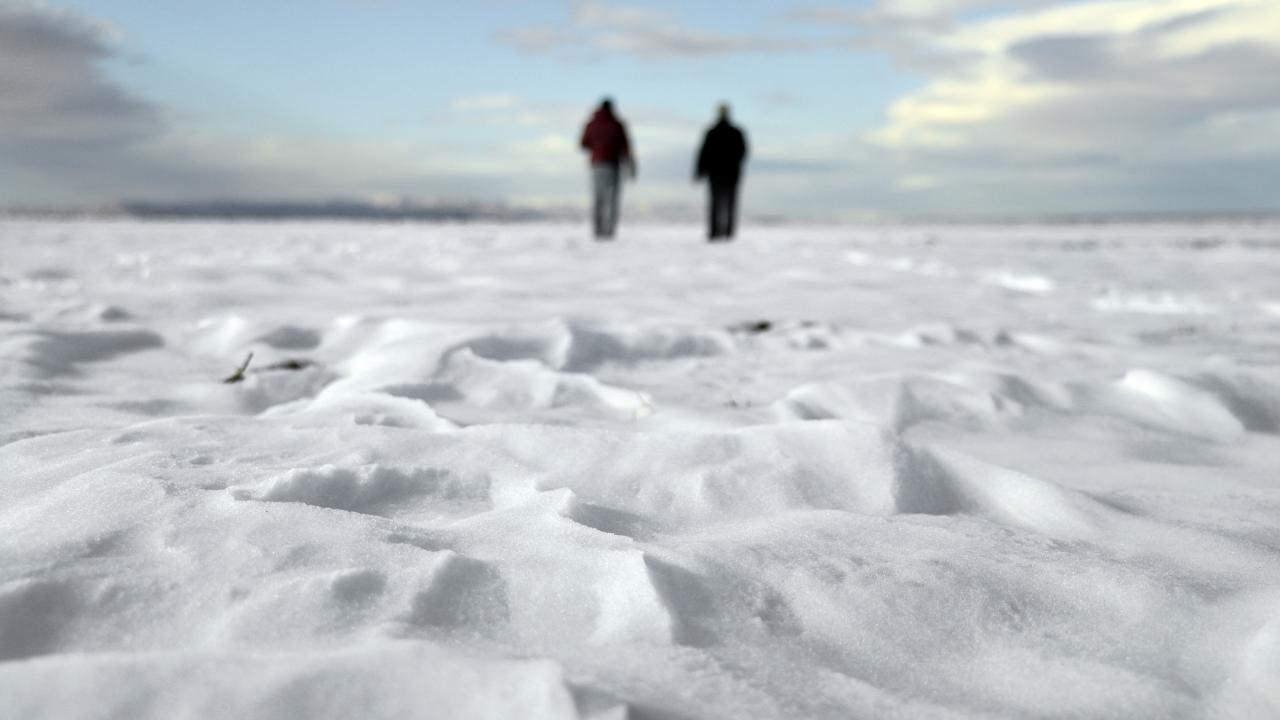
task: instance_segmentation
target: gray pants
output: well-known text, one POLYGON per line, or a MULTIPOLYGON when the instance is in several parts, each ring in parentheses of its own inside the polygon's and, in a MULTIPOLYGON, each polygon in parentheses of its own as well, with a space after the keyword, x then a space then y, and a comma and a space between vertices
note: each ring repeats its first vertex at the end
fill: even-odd
POLYGON ((619 217, 621 185, 620 165, 613 163, 592 163, 591 170, 593 193, 593 226, 595 237, 599 239, 612 238, 615 233, 619 217))

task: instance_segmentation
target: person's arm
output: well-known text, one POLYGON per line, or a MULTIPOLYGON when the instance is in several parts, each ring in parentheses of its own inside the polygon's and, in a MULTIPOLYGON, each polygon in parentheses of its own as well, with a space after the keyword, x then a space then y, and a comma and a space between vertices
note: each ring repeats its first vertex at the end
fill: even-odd
POLYGON ((694 180, 695 182, 706 177, 707 173, 708 149, 708 138, 704 136, 704 140, 699 150, 697 157, 694 174, 694 180))
POLYGON ((633 180, 638 176, 638 165, 635 158, 629 136, 625 126, 622 126, 621 141, 622 145, 621 154, 626 170, 628 177, 633 180))

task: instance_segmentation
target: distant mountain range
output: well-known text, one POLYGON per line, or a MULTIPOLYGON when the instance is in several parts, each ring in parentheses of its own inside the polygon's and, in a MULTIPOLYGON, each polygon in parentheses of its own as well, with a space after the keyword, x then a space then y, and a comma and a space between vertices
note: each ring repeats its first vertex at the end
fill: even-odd
POLYGON ((546 219, 563 215, 553 211, 474 203, 442 204, 423 204, 404 202, 386 204, 352 200, 298 201, 256 201, 215 200, 191 202, 127 202, 120 205, 121 214, 140 218, 279 219, 342 219, 400 221, 469 221, 482 220, 525 221, 546 219))
MULTIPOLYGON (((192 201, 128 201, 112 205, 93 207, 18 207, 0 208, 0 216, 65 218, 86 217, 188 220, 343 220, 397 222, 486 222, 579 221, 587 218, 585 209, 572 207, 534 208, 475 202, 431 203, 409 200, 384 202, 344 199, 316 200, 223 200, 192 201)), ((899 216, 871 216, 858 218, 858 224, 923 224, 936 225, 971 224, 1085 224, 1280 220, 1280 212, 1264 210, 1254 212, 1238 211, 1170 213, 1149 212, 1012 215, 911 214, 899 216)), ((703 216, 701 207, 681 205, 631 209, 628 215, 636 220, 687 222, 701 222, 703 216)), ((746 221, 756 224, 822 223, 839 221, 832 218, 790 218, 774 215, 747 214, 746 221)))
POLYGON ((383 221, 505 221, 514 222, 578 218, 583 214, 570 208, 538 209, 479 203, 423 203, 407 201, 387 203, 343 199, 321 200, 218 200, 193 201, 128 201, 112 205, 92 207, 12 207, 0 210, 0 215, 46 217, 130 217, 147 219, 282 220, 309 219, 341 219, 383 221))

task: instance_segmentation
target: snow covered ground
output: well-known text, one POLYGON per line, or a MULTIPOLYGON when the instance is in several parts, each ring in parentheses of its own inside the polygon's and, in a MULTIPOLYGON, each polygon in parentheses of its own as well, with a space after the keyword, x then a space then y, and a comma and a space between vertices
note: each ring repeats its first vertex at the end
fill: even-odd
POLYGON ((1280 717, 1280 224, 855 228, 753 227, 733 245, 706 246, 695 227, 627 227, 615 244, 592 244, 581 227, 0 221, 0 717, 621 718, 1280 717), (221 383, 253 351, 243 382, 221 383))

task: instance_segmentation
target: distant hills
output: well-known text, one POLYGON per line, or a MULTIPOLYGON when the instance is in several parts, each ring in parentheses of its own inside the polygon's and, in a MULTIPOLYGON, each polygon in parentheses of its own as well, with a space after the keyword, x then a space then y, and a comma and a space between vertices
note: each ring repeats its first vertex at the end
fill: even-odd
POLYGON ((111 205, 92 207, 20 207, 0 208, 0 215, 61 218, 76 217, 128 217, 145 219, 276 220, 341 219, 372 221, 407 221, 452 222, 478 221, 523 222, 541 220, 576 219, 582 216, 581 211, 560 208, 540 209, 481 203, 423 203, 408 201, 385 203, 344 199, 320 200, 237 200, 215 199, 196 201, 127 201, 111 205))
POLYGON ((182 218, 274 220, 295 219, 339 219, 397 221, 472 221, 483 220, 522 221, 539 220, 557 217, 557 212, 476 203, 442 204, 424 204, 401 202, 387 204, 350 200, 304 201, 260 201, 215 200, 194 202, 161 202, 133 201, 120 204, 121 214, 142 218, 182 218))
MULTIPOLYGON (((587 216, 584 208, 570 207, 535 208, 476 202, 427 202, 408 200, 386 202, 346 199, 310 200, 251 200, 217 199, 194 201, 129 201, 98 207, 0 207, 0 216, 63 218, 132 218, 166 220, 246 220, 275 221, 298 220, 342 220, 383 222, 494 222, 583 221, 587 216)), ((1280 220, 1280 211, 1263 210, 1254 212, 1244 211, 1166 213, 1148 212, 1021 215, 908 214, 896 216, 864 215, 842 221, 863 224, 956 225, 977 224, 1003 225, 1016 224, 1093 224, 1187 222, 1268 222, 1280 220)), ((704 214, 700 206, 689 205, 630 208, 627 215, 637 221, 701 222, 704 214)), ((744 221, 761 225, 829 223, 841 223, 841 217, 835 213, 829 218, 796 218, 748 213, 744 221)))

